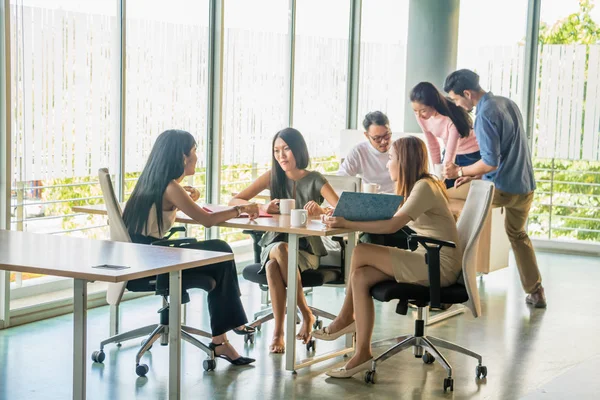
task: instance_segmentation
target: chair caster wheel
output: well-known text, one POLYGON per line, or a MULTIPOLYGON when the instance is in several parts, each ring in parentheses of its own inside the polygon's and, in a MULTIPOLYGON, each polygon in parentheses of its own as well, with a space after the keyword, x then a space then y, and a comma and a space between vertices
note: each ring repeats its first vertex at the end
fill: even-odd
POLYGON ((105 354, 102 349, 99 351, 94 351, 91 356, 93 362, 98 363, 103 363, 103 362, 105 358, 105 354))
POLYGON ((211 371, 215 370, 216 366, 216 360, 210 359, 208 359, 203 361, 203 367, 205 371, 211 371))
POLYGON ((316 351, 316 343, 315 339, 311 339, 306 343, 306 347, 307 351, 311 351, 312 348, 312 351, 316 351))
POLYGON ((476 378, 478 379, 482 379, 487 377, 487 368, 486 366, 478 365, 476 368, 476 378))
POLYGON ((447 389, 450 389, 450 391, 453 391, 453 378, 449 377, 444 379, 444 391, 445 393, 447 389))
MULTIPOLYGON (((146 340, 142 340, 141 342, 141 346, 144 347, 146 343, 146 340)), ((153 346, 154 345, 150 345, 147 350, 149 351, 153 346)))
POLYGON ((149 369, 148 365, 144 364, 140 364, 136 366, 136 374, 140 377, 145 377, 149 370, 149 369))
POLYGON ((318 319, 313 323, 313 329, 315 330, 322 329, 323 325, 323 321, 318 319))
POLYGON ((374 384, 376 383, 376 372, 374 369, 373 371, 369 370, 370 371, 366 371, 364 379, 367 384, 369 383, 374 384))
POLYGON ((249 333, 244 335, 244 341, 247 345, 248 341, 250 344, 254 344, 254 333, 249 333))
POLYGON ((434 356, 427 352, 425 352, 422 357, 423 362, 426 364, 430 364, 434 363, 435 359, 434 356))

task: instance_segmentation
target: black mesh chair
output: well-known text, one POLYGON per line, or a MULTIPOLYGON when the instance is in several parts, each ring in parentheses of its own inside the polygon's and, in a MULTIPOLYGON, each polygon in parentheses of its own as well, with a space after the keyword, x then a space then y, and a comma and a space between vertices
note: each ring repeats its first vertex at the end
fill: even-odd
POLYGON ((482 365, 482 356, 467 349, 442 339, 425 335, 425 325, 422 317, 426 306, 439 307, 441 303, 452 304, 465 303, 476 318, 482 314, 476 278, 476 255, 479 238, 485 219, 490 211, 494 190, 493 182, 473 181, 462 213, 458 222, 458 229, 460 244, 464 250, 462 265, 462 274, 457 283, 444 288, 440 288, 440 251, 442 247, 457 247, 454 243, 416 235, 411 235, 408 239, 410 245, 417 243, 427 249, 426 260, 428 264, 430 287, 389 281, 381 282, 372 288, 371 293, 374 298, 383 302, 398 300, 396 313, 406 316, 409 302, 417 307, 417 316, 414 334, 397 337, 372 343, 372 348, 394 345, 372 361, 372 368, 365 373, 365 382, 376 383, 376 366, 401 351, 413 347, 414 356, 422 359, 424 363, 430 364, 437 360, 448 371, 443 383, 444 391, 453 389, 452 367, 436 347, 440 347, 473 357, 479 361, 476 367, 476 379, 487 377, 487 368, 482 365))

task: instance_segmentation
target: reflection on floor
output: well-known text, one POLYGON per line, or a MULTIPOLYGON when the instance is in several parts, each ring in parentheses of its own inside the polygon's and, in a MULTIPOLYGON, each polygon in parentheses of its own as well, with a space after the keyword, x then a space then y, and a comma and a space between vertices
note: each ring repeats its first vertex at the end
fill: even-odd
MULTIPOLYGON (((428 333, 459 343, 483 355, 488 371, 488 381, 477 383, 475 379, 476 360, 458 354, 446 353, 454 369, 454 393, 444 395, 442 388, 445 372, 439 364, 425 365, 408 351, 385 362, 378 370, 377 385, 365 385, 361 375, 349 380, 340 381, 329 379, 323 374, 326 370, 344 362, 339 358, 301 370, 294 376, 283 370, 284 358, 267 353, 272 325, 266 324, 253 345, 245 345, 241 336, 231 335, 232 342, 241 353, 259 359, 252 367, 234 367, 219 359, 216 371, 206 373, 202 368, 203 353, 187 344, 183 344, 183 399, 240 399, 298 399, 309 398, 332 399, 431 399, 440 398, 469 399, 564 399, 568 393, 576 398, 595 398, 600 389, 596 374, 600 365, 600 342, 597 338, 600 322, 597 316, 600 298, 595 294, 600 277, 600 258, 550 254, 538 254, 549 306, 547 310, 535 310, 526 306, 514 266, 482 278, 480 282, 484 315, 477 320, 467 313, 430 327, 428 333)), ((71 398, 71 366, 72 314, 27 325, 0 331, 0 400, 62 400, 71 398)), ((109 345, 104 365, 88 363, 88 399, 166 399, 168 383, 168 348, 155 345, 144 361, 151 367, 146 379, 135 375, 134 360, 140 341, 126 343, 119 349, 109 345)), ((377 315, 374 340, 412 332, 412 317, 395 315, 395 303, 376 303, 377 315)), ((156 296, 126 302, 122 308, 122 329, 126 330, 155 322, 160 301, 156 296)), ((104 307, 89 311, 88 352, 97 350, 99 341, 108 335, 108 310, 104 307)), ((343 289, 319 288, 309 297, 309 301, 335 313, 343 301, 343 289)), ((188 314, 188 325, 208 328, 204 293, 194 292, 188 314)), ((249 315, 260 308, 260 292, 255 285, 242 281, 243 300, 249 315)), ((341 340, 331 343, 318 342, 317 352, 323 352, 343 345, 341 340)), ((298 358, 306 358, 307 350, 298 345, 298 358)))

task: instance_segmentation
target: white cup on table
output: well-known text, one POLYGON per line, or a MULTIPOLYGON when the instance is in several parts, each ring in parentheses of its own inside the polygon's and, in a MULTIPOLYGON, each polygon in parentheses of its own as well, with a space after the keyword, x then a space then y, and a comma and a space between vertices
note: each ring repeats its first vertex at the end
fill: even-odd
POLYGON ((363 193, 378 193, 380 187, 378 184, 370 183, 363 183, 363 193))
POLYGON ((279 202, 279 206, 280 214, 285 215, 289 215, 291 211, 291 210, 295 209, 295 200, 293 199, 281 199, 279 202))
POLYGON ((308 221, 308 211, 303 209, 294 209, 292 210, 291 211, 291 217, 290 222, 291 226, 296 227, 302 227, 306 225, 308 221))

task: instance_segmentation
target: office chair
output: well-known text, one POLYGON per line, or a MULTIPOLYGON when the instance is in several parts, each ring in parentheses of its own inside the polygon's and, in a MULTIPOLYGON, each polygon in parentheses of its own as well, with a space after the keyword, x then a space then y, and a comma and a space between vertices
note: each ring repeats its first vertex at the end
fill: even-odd
MULTIPOLYGON (((319 268, 315 270, 306 270, 301 273, 302 288, 312 288, 327 285, 343 285, 345 281, 345 242, 344 237, 331 237, 340 244, 340 251, 330 251, 327 256, 322 257, 319 268)), ((258 284, 264 292, 268 292, 268 286, 266 274, 260 273, 261 267, 260 260, 261 248, 258 244, 264 232, 245 230, 243 232, 250 235, 253 239, 254 263, 247 266, 243 269, 243 277, 247 280, 258 284)), ((331 175, 325 175, 325 177, 339 195, 343 191, 360 191, 362 178, 331 175)), ((260 330, 262 324, 274 318, 272 307, 268 306, 254 314, 254 321, 248 325, 260 330)), ((309 306, 310 310, 316 318, 313 328, 318 329, 322 328, 324 322, 319 318, 325 318, 331 320, 335 319, 335 315, 315 307, 309 306)), ((306 344, 307 350, 316 350, 316 341, 311 338, 306 344)), ((246 342, 254 343, 254 334, 248 334, 244 337, 246 342)), ((297 320, 301 319, 297 315, 297 320)))
MULTIPOLYGON (((111 309, 111 336, 100 343, 100 350, 92 352, 92 358, 94 362, 102 363, 105 358, 104 348, 107 344, 114 343, 118 345, 123 341, 147 336, 142 342, 141 347, 136 356, 136 372, 138 376, 145 376, 149 370, 148 365, 140 363, 142 357, 160 337, 162 345, 168 345, 169 306, 168 299, 168 276, 160 275, 156 277, 143 278, 121 283, 109 283, 107 291, 107 301, 111 309), (160 315, 159 323, 147 326, 123 333, 118 333, 119 305, 126 287, 131 292, 154 292, 163 297, 163 307, 157 311, 160 315)), ((99 179, 108 214, 110 233, 110 239, 114 241, 131 242, 131 238, 122 218, 121 208, 116 198, 109 173, 105 167, 99 170, 99 179)), ((213 370, 217 367, 214 353, 208 346, 192 336, 192 334, 211 338, 209 333, 187 326, 181 325, 182 338, 203 351, 207 354, 207 359, 203 363, 203 368, 207 371, 213 370)), ((210 292, 217 285, 212 277, 200 277, 192 280, 186 279, 182 281, 182 304, 189 302, 188 289, 197 288, 210 292)), ((192 237, 174 240, 161 240, 150 243, 154 245, 183 247, 187 244, 197 242, 192 237)))
POLYGON ((465 303, 475 317, 481 316, 481 307, 476 278, 476 257, 478 241, 484 222, 490 211, 493 198, 494 188, 493 183, 481 180, 473 181, 462 213, 458 222, 458 229, 460 244, 464 250, 462 262, 462 275, 455 284, 440 289, 440 249, 445 246, 456 247, 454 243, 416 235, 409 237, 409 243, 416 242, 427 250, 426 259, 428 265, 430 287, 392 281, 381 282, 371 289, 371 295, 379 301, 386 302, 397 299, 398 303, 396 313, 406 316, 409 302, 417 306, 417 316, 414 334, 401 336, 393 339, 383 340, 372 343, 372 348, 394 345, 372 361, 371 369, 366 372, 364 378, 366 383, 376 383, 376 366, 404 349, 414 347, 415 358, 422 358, 424 363, 431 364, 436 360, 448 371, 443 383, 444 391, 453 389, 452 367, 436 346, 477 358, 476 379, 487 377, 487 367, 483 366, 481 355, 453 343, 431 336, 426 336, 423 315, 424 310, 428 305, 439 307, 440 303, 456 304, 465 303))

